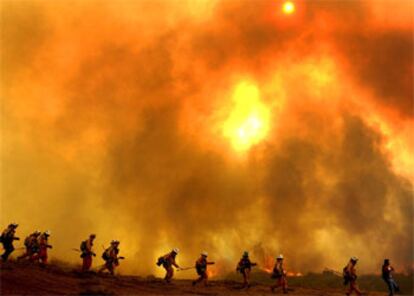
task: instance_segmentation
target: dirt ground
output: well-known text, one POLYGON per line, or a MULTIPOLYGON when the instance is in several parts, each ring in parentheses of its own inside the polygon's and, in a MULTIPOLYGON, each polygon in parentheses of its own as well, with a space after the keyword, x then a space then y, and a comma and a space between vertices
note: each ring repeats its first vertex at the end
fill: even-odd
MULTIPOLYGON (((192 287, 190 280, 178 280, 169 285, 165 284, 161 279, 151 277, 145 278, 134 276, 118 276, 114 277, 107 275, 101 275, 93 274, 83 275, 75 271, 69 271, 55 265, 50 266, 43 268, 25 263, 6 263, 1 266, 0 271, 0 281, 1 295, 224 295, 228 296, 233 295, 272 295, 268 285, 253 283, 250 289, 241 289, 240 283, 236 281, 224 280, 211 281, 211 286, 207 287, 202 286, 192 287)), ((336 289, 317 289, 294 287, 290 287, 294 290, 289 292, 289 295, 316 295, 320 296, 337 295, 345 295, 342 290, 336 289)), ((379 292, 372 292, 368 295, 384 296, 388 294, 379 292)), ((276 291, 277 294, 282 294, 281 291, 276 291)))

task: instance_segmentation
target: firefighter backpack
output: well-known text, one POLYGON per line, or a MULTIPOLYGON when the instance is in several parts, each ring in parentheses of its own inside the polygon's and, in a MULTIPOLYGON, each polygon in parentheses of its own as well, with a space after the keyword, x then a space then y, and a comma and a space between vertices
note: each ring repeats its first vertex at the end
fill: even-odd
POLYGON ((108 252, 108 249, 106 249, 102 254, 102 259, 106 261, 110 259, 108 252))
POLYGON ((159 266, 163 265, 165 262, 165 260, 163 256, 161 257, 159 257, 157 261, 156 265, 159 266))
POLYGON ((86 245, 86 241, 82 241, 82 243, 80 245, 80 250, 83 252, 85 252, 87 248, 86 245))

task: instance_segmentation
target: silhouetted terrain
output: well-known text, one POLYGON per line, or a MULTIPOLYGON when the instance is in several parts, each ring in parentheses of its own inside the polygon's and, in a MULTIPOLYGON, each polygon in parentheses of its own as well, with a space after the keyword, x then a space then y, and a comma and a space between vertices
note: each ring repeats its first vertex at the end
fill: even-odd
MULTIPOLYGON (((43 268, 25 263, 17 263, 11 262, 1 266, 1 295, 270 295, 269 285, 271 281, 267 273, 257 272, 252 275, 252 287, 247 290, 241 289, 239 277, 235 274, 229 276, 223 280, 211 280, 211 286, 207 287, 200 286, 192 287, 190 280, 177 280, 171 285, 165 285, 161 279, 149 276, 145 278, 136 276, 119 275, 114 277, 107 275, 98 275, 94 273, 83 275, 78 272, 71 266, 59 263, 43 268)), ((289 282, 292 290, 289 295, 344 295, 340 277, 332 275, 312 274, 301 277, 289 278, 289 282)), ((386 295, 384 285, 377 276, 361 276, 360 281, 361 287, 366 291, 370 289, 369 295, 386 295)), ((412 291, 412 279, 407 276, 403 277, 399 276, 398 280, 405 291, 412 291)), ((276 292, 281 295, 281 290, 276 292)))

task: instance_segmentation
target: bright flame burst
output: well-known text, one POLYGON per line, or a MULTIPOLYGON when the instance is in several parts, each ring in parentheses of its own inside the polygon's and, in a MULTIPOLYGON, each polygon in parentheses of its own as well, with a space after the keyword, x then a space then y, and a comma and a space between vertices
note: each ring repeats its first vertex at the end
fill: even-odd
POLYGON ((291 14, 295 11, 295 7, 294 3, 290 1, 286 1, 283 5, 282 9, 285 14, 291 14))
POLYGON ((241 82, 236 87, 233 94, 234 107, 223 126, 223 134, 229 138, 235 150, 240 151, 245 151, 265 138, 269 130, 270 112, 268 108, 261 102, 258 89, 255 85, 245 82, 241 82))

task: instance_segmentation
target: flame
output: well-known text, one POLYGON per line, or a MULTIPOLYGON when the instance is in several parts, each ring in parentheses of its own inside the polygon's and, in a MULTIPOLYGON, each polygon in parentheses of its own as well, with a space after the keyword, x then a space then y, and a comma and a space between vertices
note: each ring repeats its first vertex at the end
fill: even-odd
POLYGON ((270 112, 268 108, 261 102, 258 88, 253 84, 245 82, 241 82, 236 87, 233 94, 234 107, 223 126, 223 133, 225 137, 229 138, 234 149, 238 151, 245 151, 265 138, 269 130, 270 112))
POLYGON ((272 273, 273 271, 274 261, 273 257, 269 256, 265 256, 264 261, 262 265, 262 270, 268 273, 272 273))

